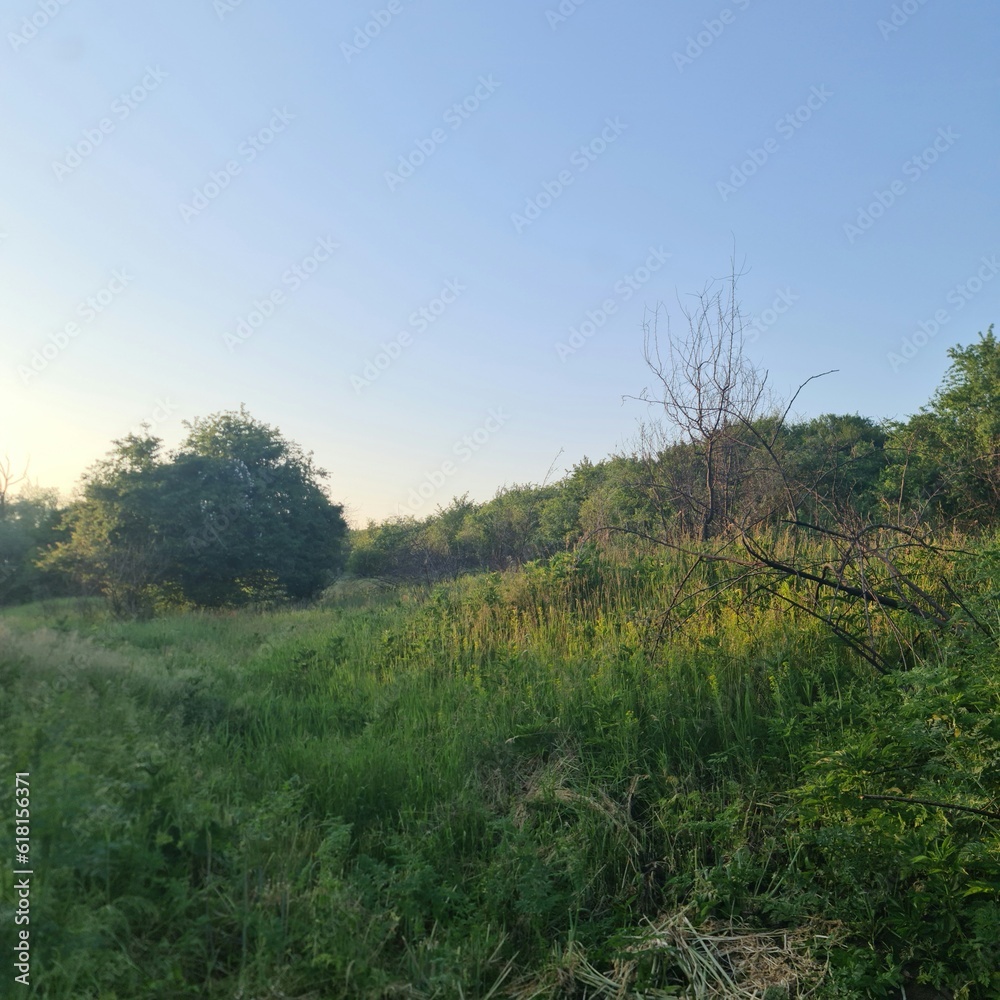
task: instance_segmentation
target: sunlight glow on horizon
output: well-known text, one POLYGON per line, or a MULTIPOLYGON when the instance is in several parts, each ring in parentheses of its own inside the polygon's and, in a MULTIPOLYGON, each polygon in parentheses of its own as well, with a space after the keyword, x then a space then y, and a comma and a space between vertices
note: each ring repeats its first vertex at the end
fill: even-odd
POLYGON ((642 325, 659 303, 679 322, 678 301, 726 272, 732 250, 749 265, 740 293, 754 333, 751 350, 782 395, 819 370, 840 369, 804 392, 796 409, 900 419, 924 406, 945 372, 949 345, 972 342, 1000 314, 1000 283, 994 280, 1000 136, 991 125, 997 85, 989 5, 925 5, 896 25, 891 2, 814 10, 790 3, 640 4, 626 23, 620 8, 588 4, 555 21, 535 2, 473 9, 452 0, 428 8, 398 0, 398 11, 360 47, 372 5, 304 3, 295 11, 264 0, 217 9, 209 0, 182 0, 168 11, 139 9, 120 0, 67 4, 26 42, 10 43, 38 4, 20 0, 4 19, 0 103, 18 143, 0 164, 0 269, 3 281, 0 453, 66 497, 116 439, 147 421, 169 450, 182 440, 182 421, 241 406, 314 454, 355 525, 401 513, 425 514, 463 492, 484 501, 505 484, 541 481, 558 453, 557 475, 587 456, 596 461, 628 446, 645 411, 621 400, 646 386, 642 325), (454 450, 499 407, 510 417, 466 460, 454 450), (407 498, 448 461, 457 463, 424 509, 408 509, 407 498), (657 247, 668 257, 655 269, 646 266, 657 247))

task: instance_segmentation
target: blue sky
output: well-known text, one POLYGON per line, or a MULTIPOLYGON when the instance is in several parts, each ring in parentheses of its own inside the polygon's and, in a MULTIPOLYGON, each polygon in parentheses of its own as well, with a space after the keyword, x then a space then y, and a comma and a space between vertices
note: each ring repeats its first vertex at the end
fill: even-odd
POLYGON ((733 248, 750 269, 740 283, 741 302, 754 329, 752 351, 782 395, 816 372, 838 368, 799 397, 798 410, 904 417, 926 403, 946 368, 948 346, 969 342, 1000 315, 997 17, 985 0, 814 3, 753 0, 615 4, 602 0, 512 0, 500 5, 421 0, 281 4, 274 0, 178 0, 156 6, 101 0, 12 0, 0 19, 0 102, 7 140, 0 164, 0 450, 38 482, 69 492, 85 468, 145 419, 170 447, 183 437, 182 420, 241 405, 314 453, 355 524, 401 512, 423 515, 458 493, 485 500, 502 484, 530 482, 628 446, 647 411, 623 398, 650 384, 642 353, 644 316, 659 303, 676 320, 685 297, 726 272, 733 248))

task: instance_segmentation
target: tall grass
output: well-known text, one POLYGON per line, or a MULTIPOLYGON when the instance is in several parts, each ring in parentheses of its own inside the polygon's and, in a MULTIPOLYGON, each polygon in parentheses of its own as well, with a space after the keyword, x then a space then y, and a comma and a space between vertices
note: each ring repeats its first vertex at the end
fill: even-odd
POLYGON ((91 606, 64 602, 7 611, 0 620, 0 773, 32 772, 37 879, 33 902, 34 996, 77 998, 656 997, 730 981, 730 994, 876 996, 919 979, 975 997, 996 996, 1000 922, 997 824, 980 814, 859 796, 885 794, 991 809, 1000 769, 996 657, 987 647, 972 656, 939 649, 907 673, 880 678, 810 619, 789 616, 774 597, 738 595, 694 614, 681 631, 664 630, 658 611, 683 569, 655 553, 594 553, 426 588, 387 589, 368 582, 343 583, 317 607, 271 613, 180 614, 144 622, 116 623, 91 606), (787 930, 785 953, 768 933, 787 930))

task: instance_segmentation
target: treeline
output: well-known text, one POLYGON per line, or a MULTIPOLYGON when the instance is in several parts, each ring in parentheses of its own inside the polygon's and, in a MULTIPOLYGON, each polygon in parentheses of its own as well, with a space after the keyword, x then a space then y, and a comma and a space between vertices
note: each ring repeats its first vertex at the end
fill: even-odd
MULTIPOLYGON (((704 465, 691 445, 675 444, 660 451, 653 460, 638 455, 613 457, 596 463, 584 458, 559 481, 545 485, 517 485, 500 489, 492 500, 477 504, 463 495, 424 519, 402 515, 352 532, 347 568, 353 575, 434 579, 480 569, 497 570, 552 556, 587 540, 606 545, 613 538, 658 536, 665 531, 690 531, 694 526, 692 514, 676 497, 693 493, 705 474, 704 465)), ((883 480, 889 460, 886 446, 891 434, 884 425, 863 416, 831 414, 781 428, 780 439, 787 471, 798 480, 811 482, 821 500, 873 510, 884 495, 883 480)))
MULTIPOLYGON (((334 545, 324 553, 309 541, 322 526, 299 521, 297 537, 280 530, 282 522, 262 523, 272 459, 265 451, 250 465, 247 455, 201 455, 189 442, 173 460, 165 461, 157 438, 133 436, 117 442, 110 455, 88 472, 79 501, 62 507, 54 490, 29 489, 9 498, 0 511, 0 604, 13 604, 72 593, 106 593, 124 609, 141 601, 151 588, 168 589, 194 604, 239 603, 240 594, 261 596, 269 579, 280 590, 273 557, 279 549, 289 556, 280 578, 295 596, 309 596, 343 566, 354 576, 406 579, 438 579, 480 569, 497 570, 549 557, 588 539, 604 543, 615 533, 655 534, 684 518, 679 505, 666 502, 653 483, 670 473, 676 478, 699 476, 698 462, 690 447, 678 445, 663 452, 655 469, 639 457, 619 456, 594 463, 585 458, 560 480, 549 484, 505 487, 491 500, 480 504, 459 496, 427 518, 397 517, 349 533, 334 531, 334 545)), ((782 442, 796 476, 814 481, 825 497, 872 508, 891 498, 896 484, 887 477, 889 432, 868 417, 828 415, 787 427, 782 442)), ((258 426, 239 451, 263 447, 268 431, 258 426)), ((285 468, 283 474, 302 485, 301 474, 285 468)))
POLYGON ((828 414, 808 420, 786 421, 769 412, 744 427, 735 422, 716 435, 711 455, 704 435, 687 441, 651 436, 636 454, 592 462, 585 458, 554 484, 504 486, 492 500, 479 504, 460 496, 427 517, 397 516, 352 532, 346 570, 357 576, 432 580, 482 569, 498 570, 553 556, 586 540, 607 545, 611 539, 642 539, 721 531, 736 520, 759 527, 777 517, 828 521, 831 515, 935 528, 949 522, 971 531, 1000 523, 1000 346, 991 328, 975 344, 950 350, 951 365, 938 391, 919 413, 904 421, 879 421, 865 416, 828 414))
MULTIPOLYGON (((343 570, 360 577, 433 580, 479 570, 498 570, 546 558, 587 541, 606 546, 616 540, 654 540, 738 533, 745 537, 776 521, 802 521, 829 526, 881 521, 930 529, 947 524, 970 530, 996 526, 1000 517, 1000 346, 991 328, 970 345, 949 350, 951 364, 938 391, 920 412, 904 421, 880 421, 858 415, 826 415, 798 422, 756 407, 754 372, 727 367, 724 382, 716 374, 715 409, 686 410, 676 383, 664 382, 674 395, 673 432, 653 430, 633 455, 580 462, 554 483, 506 486, 484 504, 459 496, 424 519, 397 517, 348 533, 340 507, 328 498, 323 482, 327 475, 295 444, 242 410, 195 420, 179 449, 165 455, 160 440, 148 434, 128 435, 85 475, 78 500, 61 507, 53 491, 23 490, 15 496, 0 477, 0 603, 11 604, 70 593, 104 594, 121 614, 145 613, 159 604, 214 606, 314 597, 343 570), (751 406, 734 397, 749 386, 751 406)), ((678 370, 703 401, 707 389, 691 385, 691 372, 704 372, 704 359, 685 374, 683 357, 661 378, 676 379, 678 370)))

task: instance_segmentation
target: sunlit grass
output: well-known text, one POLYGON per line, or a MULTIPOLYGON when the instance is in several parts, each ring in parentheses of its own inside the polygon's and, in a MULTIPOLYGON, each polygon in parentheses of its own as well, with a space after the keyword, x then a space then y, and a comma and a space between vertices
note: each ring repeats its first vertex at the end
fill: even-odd
MULTIPOLYGON (((912 973, 991 996, 987 948, 1000 941, 995 829, 972 815, 863 803, 860 792, 883 791, 977 805, 997 794, 998 685, 989 652, 963 663, 944 660, 898 679, 880 679, 810 620, 792 618, 764 599, 723 603, 662 636, 656 609, 679 570, 670 561, 646 557, 591 566, 544 565, 403 591, 360 580, 342 584, 316 607, 268 612, 182 613, 139 622, 115 622, 97 604, 66 601, 10 610, 0 617, 2 772, 31 771, 38 875, 32 920, 39 997, 561 997, 604 996, 663 996, 691 986, 681 955, 665 949, 625 962, 628 944, 649 919, 660 926, 748 928, 783 928, 837 947, 795 967, 821 968, 826 996, 866 996, 912 973), (930 921, 921 885, 949 896, 930 921)), ((813 983, 775 978, 773 988, 806 990, 813 983)))

